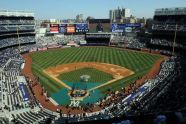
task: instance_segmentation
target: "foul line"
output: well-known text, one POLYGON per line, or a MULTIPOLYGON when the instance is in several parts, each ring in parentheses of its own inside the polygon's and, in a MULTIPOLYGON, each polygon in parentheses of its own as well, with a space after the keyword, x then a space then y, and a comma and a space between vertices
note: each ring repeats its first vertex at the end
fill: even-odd
POLYGON ((57 78, 53 75, 52 74, 48 74, 44 69, 43 71, 44 73, 56 81, 61 84, 66 88, 70 90, 71 90, 73 89, 62 81, 57 78))
POLYGON ((99 88, 110 84, 114 82, 123 78, 125 77, 121 76, 115 79, 113 79, 107 82, 96 87, 94 87, 88 90, 89 92, 99 88))

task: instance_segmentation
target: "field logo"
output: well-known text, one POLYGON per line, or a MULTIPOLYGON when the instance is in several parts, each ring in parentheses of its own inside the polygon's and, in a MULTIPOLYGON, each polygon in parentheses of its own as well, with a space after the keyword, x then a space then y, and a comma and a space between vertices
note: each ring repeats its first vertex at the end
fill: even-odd
POLYGON ((81 100, 75 99, 71 99, 71 102, 69 106, 78 107, 79 107, 80 101, 81 100))

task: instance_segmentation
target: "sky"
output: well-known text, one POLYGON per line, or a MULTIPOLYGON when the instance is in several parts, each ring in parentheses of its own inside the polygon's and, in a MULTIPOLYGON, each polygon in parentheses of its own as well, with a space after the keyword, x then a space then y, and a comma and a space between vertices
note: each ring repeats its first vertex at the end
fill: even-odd
POLYGON ((71 19, 75 18, 77 14, 83 14, 84 18, 88 17, 86 16, 91 16, 98 19, 101 18, 109 18, 109 10, 112 9, 117 9, 119 5, 119 7, 127 8, 131 9, 131 14, 136 17, 139 17, 152 18, 154 14, 155 9, 158 8, 182 7, 186 7, 186 0, 0 0, 0 10, 4 9, 9 10, 30 10, 34 12, 35 14, 36 19, 71 19))

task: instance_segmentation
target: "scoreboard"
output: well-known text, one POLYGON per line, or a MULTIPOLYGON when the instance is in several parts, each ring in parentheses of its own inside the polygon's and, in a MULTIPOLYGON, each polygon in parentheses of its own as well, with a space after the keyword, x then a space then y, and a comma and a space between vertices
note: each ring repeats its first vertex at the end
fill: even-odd
MULTIPOLYGON (((57 30, 57 26, 58 28, 60 29, 58 30, 60 34, 61 33, 84 33, 89 32, 89 25, 86 23, 77 23, 69 24, 65 23, 63 24, 59 24, 59 28, 57 25, 56 27, 55 25, 55 29, 57 30)), ((57 31, 55 32, 57 33, 57 31)))
POLYGON ((143 26, 139 23, 131 23, 121 24, 113 23, 112 25, 111 32, 121 32, 119 33, 126 32, 134 32, 139 31, 139 27, 140 28, 143 26))
POLYGON ((87 23, 82 23, 78 24, 75 24, 77 34, 79 32, 83 32, 84 33, 89 31, 89 27, 87 23))
POLYGON ((89 22, 89 32, 91 33, 95 33, 100 32, 98 33, 104 32, 102 33, 106 32, 110 32, 111 28, 111 20, 109 19, 90 19, 89 22))

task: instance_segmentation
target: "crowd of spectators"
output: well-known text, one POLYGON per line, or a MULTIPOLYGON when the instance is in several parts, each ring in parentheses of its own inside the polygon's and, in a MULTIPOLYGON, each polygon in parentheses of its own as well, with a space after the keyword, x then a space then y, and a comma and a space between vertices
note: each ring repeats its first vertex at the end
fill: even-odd
POLYGON ((174 47, 183 48, 185 48, 185 43, 181 42, 183 43, 181 45, 178 40, 177 42, 176 40, 175 45, 173 40, 171 41, 172 40, 160 39, 151 39, 150 43, 155 45, 159 45, 163 46, 172 47, 174 43, 174 47))
POLYGON ((17 30, 20 31, 26 31, 26 30, 30 31, 34 31, 35 29, 35 20, 31 19, 18 19, 14 20, 8 19, 0 19, 0 32, 12 32, 12 31, 16 32, 17 30))
POLYGON ((16 49, 12 48, 8 48, 4 50, 1 50, 0 53, 0 68, 4 67, 4 66, 8 61, 10 59, 18 60, 23 61, 23 59, 19 53, 20 52, 16 49))
POLYGON ((64 37, 62 37, 64 45, 65 44, 66 44, 72 41, 78 44, 79 44, 80 41, 85 40, 85 36, 83 35, 64 35, 64 37))
MULTIPOLYGON (((154 92, 158 93, 157 94, 155 98, 152 93, 149 98, 148 96, 148 100, 150 100, 145 106, 143 110, 146 112, 151 113, 166 111, 172 111, 181 110, 181 109, 186 107, 186 101, 185 103, 186 98, 185 93, 186 95, 186 86, 185 82, 186 76, 185 78, 186 70, 186 60, 184 56, 178 56, 174 62, 176 67, 172 72, 170 76, 168 77, 169 79, 161 83, 161 84, 154 92)), ((171 66, 172 65, 168 65, 167 68, 170 68, 171 66)))
POLYGON ((34 24, 35 22, 35 21, 31 19, 32 20, 26 19, 17 19, 15 20, 11 19, 13 20, 7 19, 1 19, 0 22, 0 24, 12 24, 10 25, 15 24, 34 24))
POLYGON ((145 48, 146 46, 146 45, 142 40, 141 42, 138 38, 126 36, 114 36, 112 37, 110 42, 113 43, 118 44, 118 47, 122 47, 135 48, 140 49, 141 48, 145 48))
POLYGON ((18 37, 14 38, 15 37, 11 38, 0 39, 0 48, 8 47, 11 46, 15 45, 19 45, 19 43, 22 44, 31 43, 35 42, 35 36, 24 36, 26 37, 22 37, 16 38, 18 37))
POLYGON ((43 46, 53 44, 59 44, 63 45, 64 43, 64 45, 72 41, 78 44, 79 44, 79 42, 85 39, 85 36, 83 35, 65 35, 63 36, 59 36, 61 37, 55 36, 50 36, 40 37, 36 38, 36 40, 38 44, 42 44, 43 46))
POLYGON ((169 24, 163 23, 165 24, 161 24, 157 23, 159 24, 154 24, 152 28, 154 30, 158 30, 162 31, 160 30, 171 31, 180 31, 185 32, 186 30, 186 25, 177 25, 176 27, 176 24, 169 24))
POLYGON ((33 25, 29 25, 15 26, 2 26, 1 24, 0 28, 0 32, 5 32, 14 31, 18 31, 16 30, 21 31, 19 30, 23 31, 30 30, 35 30, 35 27, 33 25))

